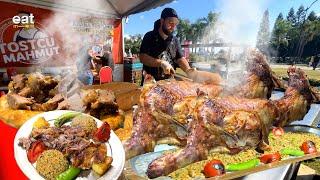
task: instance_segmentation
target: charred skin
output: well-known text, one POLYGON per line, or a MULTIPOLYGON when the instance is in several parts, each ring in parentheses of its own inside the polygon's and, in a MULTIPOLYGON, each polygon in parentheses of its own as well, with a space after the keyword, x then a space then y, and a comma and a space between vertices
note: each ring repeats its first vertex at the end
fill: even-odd
POLYGON ((183 81, 162 81, 156 84, 146 84, 140 98, 140 105, 134 116, 133 135, 123 144, 126 152, 126 159, 129 159, 134 156, 153 151, 156 142, 164 138, 172 140, 172 143, 179 144, 185 144, 185 139, 182 139, 177 136, 174 126, 170 120, 167 120, 174 114, 173 105, 187 97, 191 96, 196 97, 199 91, 204 92, 214 97, 221 93, 222 88, 215 85, 205 84, 201 84, 183 81), (188 88, 188 92, 184 90, 188 88))
MULTIPOLYGON (((172 117, 179 122, 183 124, 187 124, 186 117, 190 114, 189 109, 193 109, 191 102, 200 94, 208 95, 208 97, 213 98, 220 96, 223 89, 221 86, 209 84, 202 84, 185 81, 177 81, 171 80, 169 81, 165 80, 154 83, 151 77, 146 77, 147 81, 145 83, 140 99, 139 109, 142 107, 150 113, 145 113, 146 116, 153 116, 148 118, 140 116, 136 118, 141 120, 135 120, 134 126, 133 131, 135 135, 125 142, 125 149, 127 153, 127 158, 132 157, 129 152, 133 151, 131 148, 141 145, 132 145, 136 143, 138 138, 145 136, 149 130, 142 128, 142 130, 138 132, 134 129, 136 129, 143 124, 148 124, 142 119, 152 119, 165 126, 172 124, 167 119, 172 117), (189 98, 189 102, 184 101, 189 98)), ((241 91, 234 91, 229 93, 239 97, 256 98, 264 98, 269 97, 274 86, 272 83, 272 74, 269 66, 268 66, 266 57, 257 51, 250 55, 248 66, 247 64, 248 73, 245 84, 239 88, 241 91)), ((135 148, 135 149, 133 154, 138 155, 146 152, 142 149, 154 150, 147 148, 140 148, 135 148)), ((163 136, 159 135, 155 135, 153 141, 157 142, 163 136)), ((156 134, 159 132, 152 131, 152 133, 156 134)), ((176 136, 174 132, 169 134, 176 136)), ((147 144, 143 142, 139 142, 139 144, 147 144)), ((144 141, 142 138, 138 141, 144 141)), ((167 134, 166 137, 170 137, 167 134)))
POLYGON ((176 170, 192 163, 206 159, 209 151, 214 148, 219 146, 223 146, 227 148, 231 154, 237 153, 243 150, 258 146, 263 147, 262 145, 267 142, 267 131, 270 126, 271 128, 270 118, 272 119, 276 118, 275 108, 273 109, 267 100, 247 100, 247 102, 243 104, 238 102, 245 100, 236 97, 228 98, 222 98, 217 100, 205 98, 203 97, 198 99, 192 113, 192 120, 189 125, 189 132, 187 140, 187 146, 183 149, 177 152, 165 155, 151 162, 147 171, 148 178, 153 178, 166 175, 176 170), (261 109, 261 113, 255 111, 256 108, 261 109), (270 119, 265 124, 265 119, 270 119), (267 117, 260 117, 267 115, 267 117))
POLYGON ((289 78, 288 83, 288 87, 284 95, 284 97, 279 100, 275 101, 275 103, 279 110, 279 112, 282 112, 279 121, 275 121, 274 124, 276 126, 284 126, 289 123, 296 120, 301 120, 308 111, 310 109, 310 105, 312 101, 318 99, 313 97, 313 93, 306 75, 301 69, 293 67, 288 68, 288 74, 289 78))
POLYGON ((206 159, 210 149, 220 146, 224 146, 229 149, 229 153, 236 153, 245 149, 259 147, 263 150, 263 148, 268 148, 267 141, 269 130, 272 125, 278 125, 282 126, 292 121, 301 119, 307 112, 312 100, 312 92, 306 77, 301 69, 289 69, 288 73, 289 77, 289 86, 285 93, 285 96, 279 100, 275 101, 256 99, 248 99, 233 97, 229 97, 209 99, 197 98, 196 102, 191 113, 193 118, 190 124, 190 131, 188 138, 187 146, 183 149, 174 153, 165 155, 151 162, 147 171, 147 175, 151 178, 167 175, 175 170, 195 162, 206 159))
POLYGON ((276 87, 279 88, 283 88, 282 82, 276 78, 271 69, 268 63, 267 57, 260 52, 255 50, 251 50, 248 54, 248 61, 246 65, 247 74, 244 75, 243 82, 237 88, 233 88, 231 92, 226 93, 226 95, 231 95, 240 97, 251 98, 265 98, 267 99, 271 97, 272 90, 276 87))
POLYGON ((155 139, 156 141, 155 133, 151 132, 160 124, 155 120, 154 120, 153 116, 143 108, 139 108, 135 113, 133 119, 134 124, 132 136, 123 144, 126 151, 126 159, 129 159, 140 154, 152 151, 155 145, 155 139))
MULTIPOLYGON (((153 133, 153 138, 151 142, 155 142, 165 134, 160 132, 158 127, 164 128, 172 125, 170 120, 174 119, 188 126, 187 142, 185 147, 179 151, 162 156, 150 163, 147 172, 148 177, 153 178, 168 174, 177 169, 198 161, 206 159, 209 151, 218 147, 225 147, 231 153, 236 153, 245 149, 258 147, 263 150, 268 148, 268 135, 270 127, 274 124, 284 124, 293 120, 297 120, 307 112, 311 95, 309 84, 305 82, 306 78, 300 72, 291 70, 289 85, 284 97, 277 101, 272 101, 260 99, 244 99, 247 98, 265 98, 270 97, 272 89, 280 84, 274 77, 264 57, 259 54, 254 54, 253 63, 248 65, 248 74, 246 83, 237 91, 229 94, 229 96, 223 97, 218 93, 211 94, 199 88, 195 89, 193 85, 188 82, 182 82, 162 81, 157 84, 149 85, 145 86, 140 101, 140 108, 144 108, 147 117, 139 116, 140 120, 134 120, 134 126, 139 126, 155 121, 155 127, 150 126, 148 130, 142 130, 138 131, 134 127, 132 136, 126 143, 131 146, 125 146, 127 154, 135 147, 140 147, 134 154, 136 155, 144 153, 147 146, 141 147, 142 141, 145 141, 143 137, 147 134, 153 133), (209 94, 208 98, 203 95, 209 94)), ((169 130, 166 136, 174 136, 173 132, 169 130)), ((216 90, 212 92, 221 92, 221 86, 219 91, 216 90)))

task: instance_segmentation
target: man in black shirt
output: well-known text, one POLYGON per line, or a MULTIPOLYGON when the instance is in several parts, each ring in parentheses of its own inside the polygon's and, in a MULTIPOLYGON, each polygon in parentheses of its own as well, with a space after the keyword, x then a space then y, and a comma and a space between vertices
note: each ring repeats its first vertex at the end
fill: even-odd
POLYGON ((176 67, 180 67, 188 76, 190 78, 197 82, 218 83, 221 81, 220 76, 216 74, 202 71, 198 71, 194 68, 190 68, 190 67, 187 61, 183 56, 180 44, 177 38, 173 34, 174 30, 177 25, 179 21, 178 16, 175 10, 171 8, 165 8, 161 14, 161 18, 155 22, 153 30, 146 33, 143 39, 140 49, 140 60, 143 64, 143 70, 147 73, 153 76, 157 81, 169 78, 174 75, 176 67))

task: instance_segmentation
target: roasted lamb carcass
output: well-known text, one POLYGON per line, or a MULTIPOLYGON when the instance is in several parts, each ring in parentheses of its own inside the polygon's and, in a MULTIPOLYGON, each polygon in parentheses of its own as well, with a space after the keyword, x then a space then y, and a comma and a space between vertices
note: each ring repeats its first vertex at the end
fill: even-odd
POLYGON ((284 125, 288 122, 301 119, 307 112, 312 99, 312 93, 307 79, 303 71, 299 69, 291 68, 288 72, 289 77, 288 88, 285 93, 285 96, 279 100, 274 101, 259 99, 247 99, 235 97, 225 97, 212 99, 205 97, 200 97, 193 100, 194 107, 190 112, 189 116, 192 120, 188 126, 188 130, 187 145, 182 149, 176 152, 162 156, 150 163, 146 174, 151 178, 167 175, 170 173, 191 163, 206 159, 210 150, 224 149, 230 153, 236 153, 242 150, 250 148, 257 148, 263 149, 268 148, 267 139, 270 128, 273 124, 284 125))
POLYGON ((272 89, 277 85, 280 84, 274 77, 266 61, 266 57, 260 53, 252 50, 248 59, 246 79, 241 86, 233 89, 241 89, 233 92, 229 90, 226 93, 221 85, 201 84, 185 81, 160 81, 157 83, 145 83, 140 99, 140 103, 138 108, 134 114, 134 124, 132 136, 124 143, 127 159, 140 154, 152 151, 155 145, 155 144, 163 142, 167 143, 184 145, 186 138, 177 133, 176 123, 186 124, 187 122, 189 111, 192 110, 194 105, 193 100, 200 94, 205 94, 212 98, 219 96, 228 95, 232 94, 238 96, 252 98, 261 98, 270 97, 272 89), (185 99, 189 101, 189 103, 183 103, 185 99), (174 112, 179 110, 179 113, 174 112))
MULTIPOLYGON (((279 88, 284 89, 284 85, 282 83, 275 75, 272 71, 268 63, 267 57, 260 52, 256 50, 249 50, 247 54, 246 70, 242 77, 235 78, 240 81, 236 83, 236 87, 227 88, 224 89, 224 95, 231 95, 240 97, 251 98, 270 98, 272 92, 274 88, 279 88)), ((231 84, 235 81, 231 78, 231 84)))

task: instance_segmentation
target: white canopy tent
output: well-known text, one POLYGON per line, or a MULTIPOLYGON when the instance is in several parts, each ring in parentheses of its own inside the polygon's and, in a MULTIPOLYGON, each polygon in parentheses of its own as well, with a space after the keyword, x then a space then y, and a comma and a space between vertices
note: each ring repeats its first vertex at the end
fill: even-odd
POLYGON ((116 17, 117 18, 121 18, 137 13, 145 11, 161 6, 165 4, 174 1, 172 0, 3 0, 9 2, 10 2, 44 8, 51 9, 58 9, 71 11, 75 12, 92 14, 96 15, 116 17))

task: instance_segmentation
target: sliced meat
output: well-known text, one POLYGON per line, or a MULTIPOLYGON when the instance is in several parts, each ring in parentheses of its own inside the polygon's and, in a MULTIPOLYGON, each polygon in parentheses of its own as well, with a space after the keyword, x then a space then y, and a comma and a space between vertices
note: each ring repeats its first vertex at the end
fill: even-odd
POLYGON ((100 163, 104 162, 105 159, 107 155, 107 148, 105 144, 100 144, 100 146, 98 146, 97 151, 96 150, 95 155, 93 161, 95 163, 100 163))
POLYGON ((57 109, 60 110, 66 110, 70 108, 70 105, 67 100, 63 100, 63 101, 59 103, 57 109))
POLYGON ((53 98, 50 99, 46 102, 42 104, 42 107, 44 111, 49 111, 54 110, 58 108, 58 104, 64 100, 63 96, 60 94, 55 95, 53 98))
POLYGON ((87 107, 86 112, 93 116, 98 117, 105 115, 111 114, 115 114, 118 110, 118 105, 117 105, 115 96, 113 92, 109 90, 93 89, 89 90, 85 90, 83 93, 83 101, 84 103, 87 107))
POLYGON ((12 81, 10 82, 9 89, 10 91, 17 92, 24 88, 27 80, 27 76, 24 74, 20 74, 16 75, 12 77, 12 81))
POLYGON ((18 94, 19 95, 25 97, 30 97, 30 96, 32 93, 33 92, 31 88, 29 87, 25 87, 22 89, 21 90, 18 94))
POLYGON ((35 101, 31 98, 28 98, 17 95, 19 94, 12 93, 8 93, 7 96, 8 103, 11 108, 14 109, 22 109, 31 110, 31 107, 30 107, 34 102, 35 101))
POLYGON ((77 155, 73 155, 71 159, 71 162, 73 166, 78 167, 82 169, 90 169, 92 165, 92 158, 94 157, 96 150, 97 152, 97 147, 93 146, 91 146, 82 151, 77 155))

